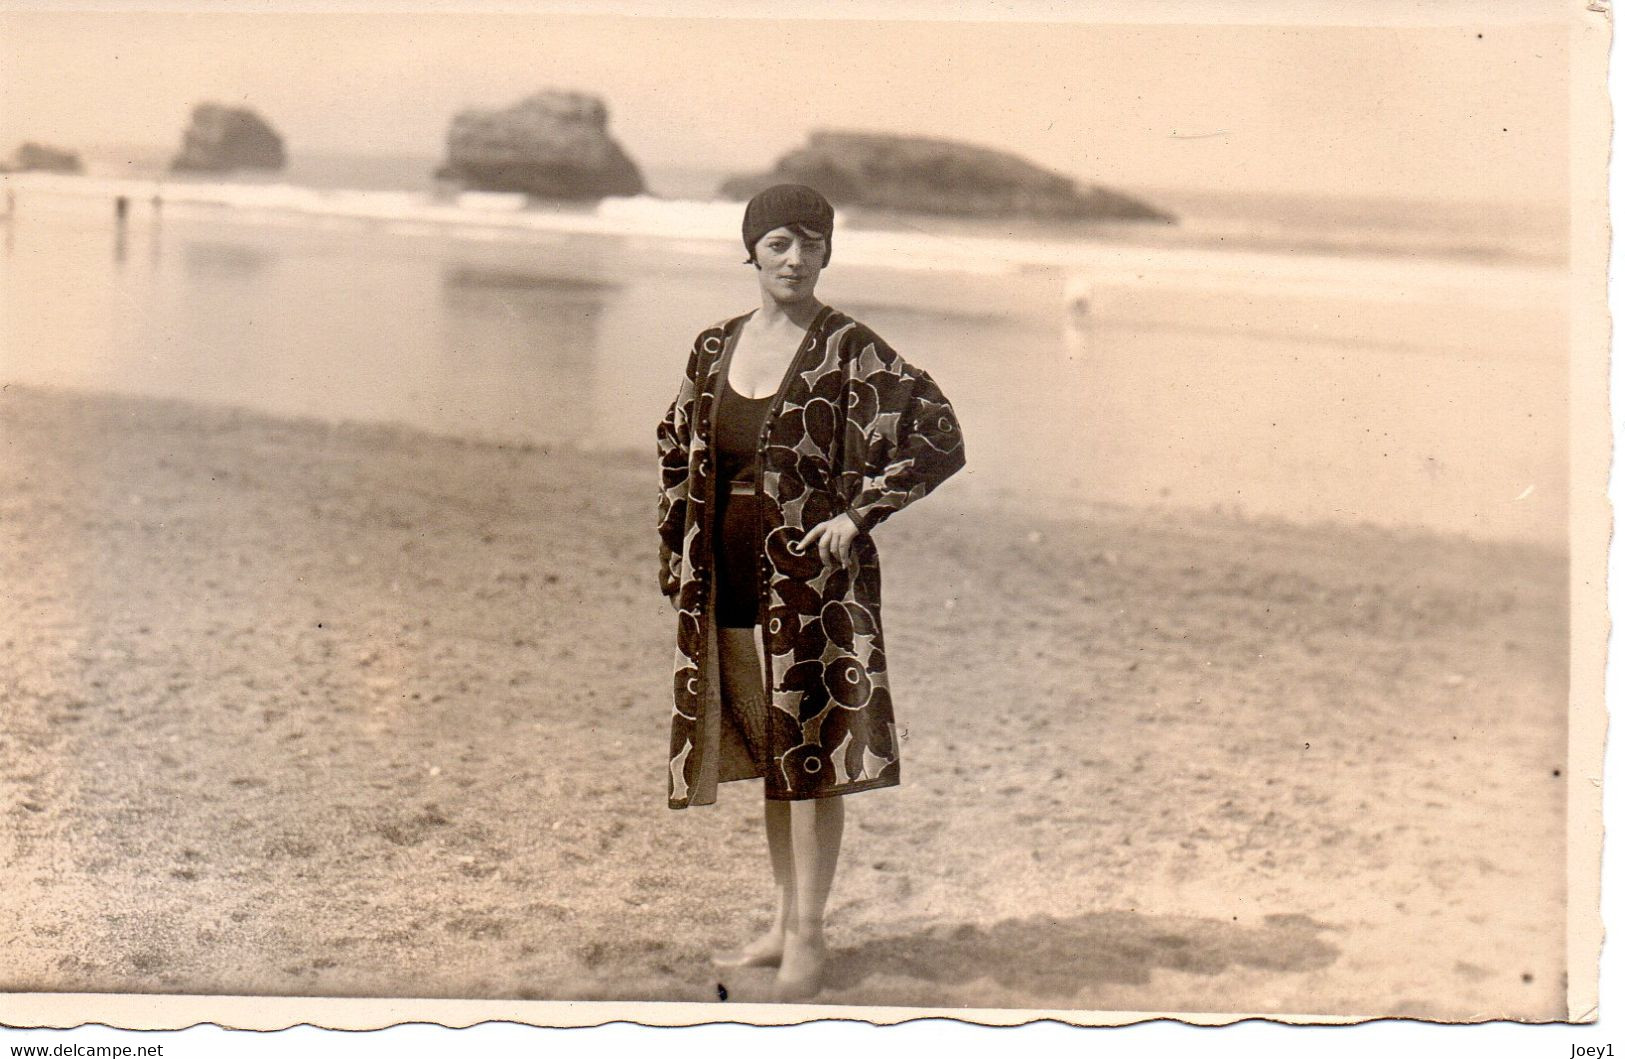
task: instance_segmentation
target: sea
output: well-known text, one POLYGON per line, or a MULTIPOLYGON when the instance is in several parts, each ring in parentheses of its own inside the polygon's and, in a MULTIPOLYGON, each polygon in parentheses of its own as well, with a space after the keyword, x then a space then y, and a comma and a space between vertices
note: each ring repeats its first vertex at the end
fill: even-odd
MULTIPOLYGON (((1183 508, 1265 520, 1371 526, 1563 546, 1567 536, 1569 223, 1565 207, 1123 187, 1178 216, 1177 224, 1062 224, 843 210, 818 295, 871 327, 943 386, 964 424, 969 465, 933 502, 1019 506, 1083 518, 1098 503, 1183 508)), ((674 167, 647 171, 648 194, 575 205, 463 190, 434 179, 435 158, 297 154, 275 175, 167 175, 159 152, 92 154, 83 175, 0 175, 0 381, 175 398, 323 419, 398 423, 457 436, 652 454, 655 424, 673 397, 694 333, 760 302, 738 235, 741 205, 715 196, 722 172, 674 167)))

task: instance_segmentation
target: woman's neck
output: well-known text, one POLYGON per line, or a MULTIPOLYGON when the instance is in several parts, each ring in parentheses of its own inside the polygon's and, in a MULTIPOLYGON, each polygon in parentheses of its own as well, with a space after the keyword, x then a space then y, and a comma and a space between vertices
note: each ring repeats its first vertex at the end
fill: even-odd
POLYGON ((782 303, 764 292, 762 309, 756 316, 757 325, 768 330, 806 330, 824 306, 817 298, 810 297, 791 303, 782 303))

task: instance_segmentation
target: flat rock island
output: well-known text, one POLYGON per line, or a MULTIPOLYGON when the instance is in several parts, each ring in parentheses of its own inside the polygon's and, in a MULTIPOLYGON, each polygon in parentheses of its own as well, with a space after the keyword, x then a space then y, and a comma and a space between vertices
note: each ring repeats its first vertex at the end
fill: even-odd
POLYGON ((1036 165, 1010 153, 957 141, 894 134, 821 130, 811 133, 806 144, 783 155, 768 172, 730 177, 719 189, 720 196, 744 201, 766 186, 783 182, 804 183, 818 188, 839 206, 970 216, 1173 222, 1173 216, 1130 196, 1096 185, 1081 186, 1071 178, 1036 165))

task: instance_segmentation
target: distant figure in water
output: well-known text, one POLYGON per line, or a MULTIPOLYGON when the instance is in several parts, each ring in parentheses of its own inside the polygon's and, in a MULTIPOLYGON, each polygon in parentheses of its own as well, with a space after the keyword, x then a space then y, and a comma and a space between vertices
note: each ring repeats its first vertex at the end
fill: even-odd
POLYGON ((155 192, 150 201, 152 216, 152 222, 149 237, 149 261, 155 265, 161 260, 162 250, 162 212, 163 200, 160 192, 155 192))
POLYGON ((115 261, 121 265, 125 262, 127 247, 126 234, 129 200, 126 195, 120 195, 115 198, 114 208, 115 216, 115 244, 114 249, 115 261))
POLYGON ((881 521, 926 494, 965 464, 964 449, 953 408, 928 374, 903 360, 872 330, 815 298, 816 283, 831 257, 834 209, 818 191, 801 185, 777 185, 750 200, 741 231, 762 304, 698 334, 680 389, 657 432, 662 489, 659 506, 662 588, 678 612, 668 792, 672 809, 714 803, 719 782, 763 778, 768 857, 777 894, 777 913, 763 938, 714 960, 725 967, 776 967, 775 996, 782 1001, 811 997, 823 984, 826 955, 823 918, 843 836, 845 795, 899 784, 900 752, 881 629, 879 555, 871 534, 881 521))

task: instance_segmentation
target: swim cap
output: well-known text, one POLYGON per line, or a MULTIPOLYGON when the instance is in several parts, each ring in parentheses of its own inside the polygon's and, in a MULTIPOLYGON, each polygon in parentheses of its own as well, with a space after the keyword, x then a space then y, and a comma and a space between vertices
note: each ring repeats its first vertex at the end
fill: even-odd
POLYGON ((825 264, 827 265, 833 232, 834 211, 827 199, 814 188, 798 184, 780 184, 765 189, 752 198, 746 206, 742 227, 743 241, 753 261, 755 244, 769 232, 781 227, 799 225, 821 234, 826 242, 825 264))

